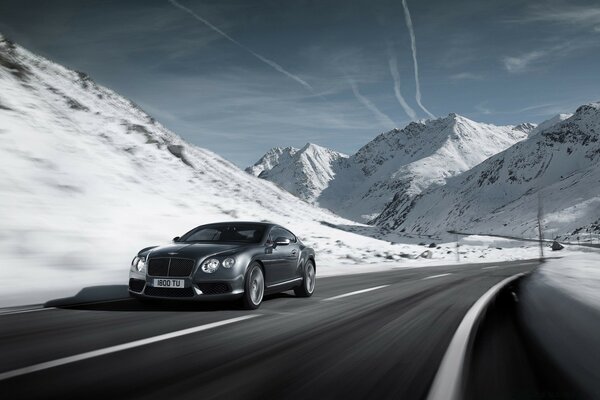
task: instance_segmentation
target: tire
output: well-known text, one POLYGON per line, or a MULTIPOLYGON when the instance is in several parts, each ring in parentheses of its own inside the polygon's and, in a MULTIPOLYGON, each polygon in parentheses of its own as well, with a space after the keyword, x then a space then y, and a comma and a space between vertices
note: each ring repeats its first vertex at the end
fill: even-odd
POLYGON ((246 273, 244 285, 245 289, 242 299, 242 305, 244 309, 251 310, 259 308, 264 296, 265 283, 264 278, 264 274, 259 263, 254 262, 249 267, 246 273))
POLYGON ((305 265, 303 273, 303 279, 302 284, 294 289, 295 295, 299 297, 311 297, 314 293, 316 282, 316 271, 314 263, 311 259, 305 265))

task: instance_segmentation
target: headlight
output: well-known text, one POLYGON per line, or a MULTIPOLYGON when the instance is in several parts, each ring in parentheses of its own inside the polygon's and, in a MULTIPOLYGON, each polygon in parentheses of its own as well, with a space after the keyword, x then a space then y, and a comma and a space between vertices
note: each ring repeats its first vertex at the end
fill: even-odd
POLYGON ((131 270, 138 270, 136 271, 141 272, 145 269, 146 265, 146 262, 145 257, 140 257, 136 256, 132 261, 131 266, 131 270))
POLYGON ((222 262, 222 266, 225 268, 231 268, 235 263, 235 259, 230 257, 225 259, 222 262))
POLYGON ((213 273, 218 269, 219 265, 220 264, 218 259, 213 258, 208 260, 203 263, 201 269, 206 273, 213 273))
POLYGON ((146 267, 146 263, 145 258, 138 258, 137 264, 136 265, 136 269, 139 271, 137 272, 142 272, 145 268, 146 267))

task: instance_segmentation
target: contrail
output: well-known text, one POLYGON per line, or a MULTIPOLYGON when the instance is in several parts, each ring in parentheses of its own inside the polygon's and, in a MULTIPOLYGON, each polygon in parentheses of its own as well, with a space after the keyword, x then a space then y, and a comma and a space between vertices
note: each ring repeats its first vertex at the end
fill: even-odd
POLYGON ((196 19, 204 24, 228 40, 257 58, 277 71, 292 79, 300 84, 310 91, 314 93, 313 87, 301 78, 287 71, 280 65, 273 61, 266 58, 239 42, 217 27, 190 9, 182 5, 175 0, 169 0, 170 3, 175 6, 191 15, 196 19))
POLYGON ((406 0, 402 0, 402 5, 403 5, 406 24, 410 35, 413 60, 415 76, 416 90, 416 101, 420 108, 432 118, 435 118, 435 116, 423 106, 421 99, 420 82, 419 77, 417 57, 416 42, 412 21, 409 10, 407 5, 406 0))
POLYGON ((389 64, 390 72, 393 78, 394 82, 394 89, 396 97, 402 108, 412 121, 415 121, 417 118, 416 112, 409 106, 404 98, 401 93, 400 86, 400 75, 398 69, 397 60, 390 45, 388 48, 389 56, 389 64))
POLYGON ((393 120, 384 113, 378 109, 376 105, 367 98, 360 93, 356 84, 353 80, 348 80, 351 87, 355 97, 367 108, 372 112, 383 126, 390 129, 396 126, 393 120))

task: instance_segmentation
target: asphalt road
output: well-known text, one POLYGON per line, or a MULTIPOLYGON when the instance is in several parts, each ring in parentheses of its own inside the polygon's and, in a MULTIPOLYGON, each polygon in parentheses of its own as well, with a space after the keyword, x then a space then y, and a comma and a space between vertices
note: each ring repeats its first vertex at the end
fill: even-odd
POLYGON ((315 296, 307 299, 294 297, 291 292, 266 298, 259 310, 248 312, 229 304, 193 303, 173 303, 148 306, 131 299, 80 306, 61 307, 0 315, 0 394, 3 399, 39 398, 121 398, 268 399, 273 398, 312 399, 365 398, 421 399, 425 397, 455 330, 472 304, 491 287, 510 275, 535 269, 537 262, 505 263, 402 269, 384 272, 323 278, 318 279, 315 296), (41 364, 37 372, 21 369, 41 364), (66 358, 73 357, 54 364, 42 364, 66 358), (16 371, 17 376, 7 377, 9 371, 16 371), (239 317, 250 317, 242 320, 231 320, 239 317))

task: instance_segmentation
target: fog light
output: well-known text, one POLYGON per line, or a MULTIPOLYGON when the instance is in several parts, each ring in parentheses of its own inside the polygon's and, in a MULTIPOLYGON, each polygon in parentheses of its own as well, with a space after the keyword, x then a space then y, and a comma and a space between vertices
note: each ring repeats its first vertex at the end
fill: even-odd
POLYGON ((223 260, 222 265, 224 268, 231 268, 235 263, 235 259, 233 258, 225 258, 227 259, 223 260))

